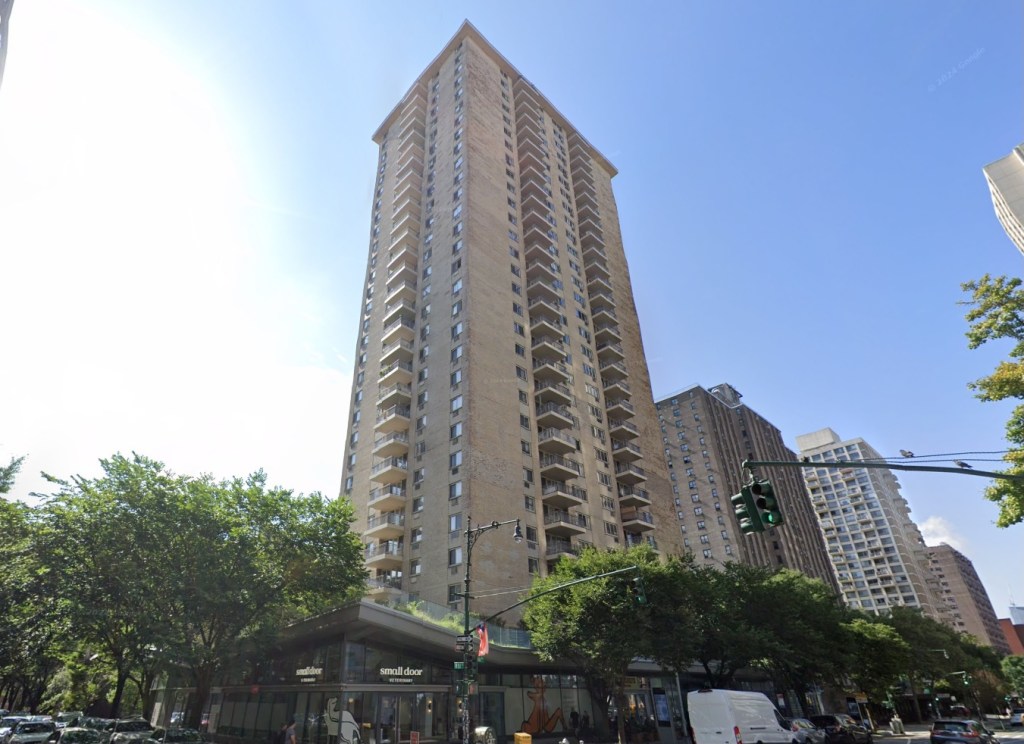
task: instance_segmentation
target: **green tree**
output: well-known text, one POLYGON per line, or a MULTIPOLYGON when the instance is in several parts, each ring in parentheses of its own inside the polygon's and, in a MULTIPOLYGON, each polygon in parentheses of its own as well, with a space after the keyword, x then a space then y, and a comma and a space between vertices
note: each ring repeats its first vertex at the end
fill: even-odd
MULTIPOLYGON (((327 500, 319 494, 297 495, 283 488, 268 488, 264 472, 220 482, 209 476, 192 477, 173 474, 157 461, 136 454, 129 458, 118 454, 100 462, 105 475, 96 479, 76 478, 56 482, 61 488, 46 504, 52 536, 62 533, 66 547, 58 565, 74 571, 80 586, 100 586, 89 602, 100 601, 98 613, 77 605, 71 591, 63 597, 77 617, 92 619, 87 631, 115 662, 124 655, 123 682, 133 676, 142 691, 161 664, 188 669, 200 705, 207 697, 215 676, 236 653, 241 642, 267 641, 283 623, 361 595, 365 580, 361 543, 351 529, 354 514, 349 500, 327 500), (82 561, 76 569, 69 566, 76 555, 82 561), (98 554, 91 560, 84 555, 90 550, 98 554)), ((188 712, 188 724, 198 728, 202 709, 198 706, 188 712)))
POLYGON ((892 626, 863 614, 852 619, 843 626, 846 639, 843 646, 853 651, 846 655, 845 661, 849 676, 856 688, 865 692, 871 700, 879 702, 888 698, 890 689, 898 684, 912 664, 912 648, 892 626))
POLYGON ((1009 685, 1013 693, 1019 696, 1024 695, 1024 656, 1014 655, 1003 657, 1001 664, 1001 670, 1009 685))
POLYGON ((13 486, 16 477, 24 461, 24 456, 20 457, 12 458, 9 464, 5 466, 0 466, 0 494, 8 493, 13 486))
POLYGON ((622 551, 602 551, 589 547, 575 560, 561 560, 549 576, 535 580, 530 593, 534 596, 568 582, 633 566, 640 568, 637 574, 627 573, 578 584, 537 598, 526 605, 524 620, 538 654, 543 660, 570 659, 588 676, 588 689, 595 703, 594 712, 599 731, 607 730, 606 703, 612 699, 618 712, 618 735, 622 741, 626 705, 624 679, 632 660, 651 653, 650 632, 651 608, 663 600, 655 594, 663 582, 655 578, 665 570, 648 547, 637 547, 622 551), (648 603, 640 604, 631 589, 633 577, 638 575, 643 579, 648 603))
MULTIPOLYGON (((1009 353, 1009 360, 1000 362, 992 373, 969 384, 982 401, 1024 400, 1024 290, 1021 279, 1002 276, 994 278, 987 274, 980 279, 963 283, 962 289, 971 294, 971 299, 963 303, 972 307, 965 316, 970 325, 967 335, 969 348, 974 349, 990 341, 1005 339, 1015 342, 1009 353)), ((1006 425, 1006 438, 1013 447, 1004 457, 1009 466, 1002 472, 1020 477, 1013 480, 998 479, 985 489, 986 497, 999 505, 998 527, 1006 527, 1024 521, 1024 403, 1014 408, 1006 425)))

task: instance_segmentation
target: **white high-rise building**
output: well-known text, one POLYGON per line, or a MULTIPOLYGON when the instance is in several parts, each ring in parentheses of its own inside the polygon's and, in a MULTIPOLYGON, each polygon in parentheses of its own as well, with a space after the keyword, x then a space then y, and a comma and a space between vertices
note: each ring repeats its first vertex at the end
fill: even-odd
POLYGON ((882 614, 894 606, 916 607, 937 620, 947 622, 945 609, 935 590, 936 579, 930 574, 928 550, 917 526, 910 517, 910 507, 900 492, 899 482, 889 469, 859 468, 852 463, 867 460, 881 461, 881 455, 861 438, 844 440, 830 428, 796 437, 801 456, 812 462, 851 462, 851 467, 804 469, 804 477, 842 595, 848 606, 882 614))
POLYGON ((1010 154, 984 167, 983 171, 989 186, 996 215, 1010 239, 1017 247, 1020 252, 1024 255, 1024 143, 1014 148, 1010 154))

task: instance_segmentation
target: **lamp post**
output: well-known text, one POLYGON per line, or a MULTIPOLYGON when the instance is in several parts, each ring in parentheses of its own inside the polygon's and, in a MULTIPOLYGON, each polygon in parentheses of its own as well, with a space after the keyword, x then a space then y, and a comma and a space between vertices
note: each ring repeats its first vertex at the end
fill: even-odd
MULTIPOLYGON (((474 545, 482 534, 508 524, 515 524, 513 539, 517 544, 522 542, 523 536, 519 518, 502 521, 495 520, 488 524, 472 528, 471 520, 467 514, 465 566, 463 601, 464 617, 463 638, 471 637, 470 612, 471 555, 474 545)), ((471 744, 470 724, 470 690, 474 680, 472 676, 474 648, 472 644, 466 642, 463 646, 463 657, 461 691, 463 698, 462 719, 463 733, 462 744, 471 744)))

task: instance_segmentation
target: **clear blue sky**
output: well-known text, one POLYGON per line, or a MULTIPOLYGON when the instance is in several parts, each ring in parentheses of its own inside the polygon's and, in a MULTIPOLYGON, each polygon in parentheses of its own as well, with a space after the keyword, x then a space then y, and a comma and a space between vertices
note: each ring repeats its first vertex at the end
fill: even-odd
MULTIPOLYGON (((1022 5, 1016 1, 861 3, 778 2, 554 3, 367 3, 243 0, 19 0, 14 8, 6 76, 0 95, 0 216, 4 287, 0 300, 5 359, 0 368, 0 457, 29 454, 15 497, 45 488, 37 472, 95 474, 97 458, 133 449, 165 461, 175 471, 229 476, 264 467, 274 483, 335 494, 339 484, 376 154, 370 135, 466 17, 617 166, 616 197, 656 396, 690 385, 729 382, 794 445, 796 436, 828 425, 845 437, 864 437, 884 454, 1001 450, 1008 407, 974 400, 965 383, 987 373, 1007 347, 967 351, 959 283, 987 272, 1019 274, 1023 263, 994 217, 981 168, 1022 141, 1022 5)), ((904 492, 931 542, 946 538, 972 558, 1001 616, 1012 599, 1024 605, 1024 526, 998 530, 980 478, 903 474, 904 492)))

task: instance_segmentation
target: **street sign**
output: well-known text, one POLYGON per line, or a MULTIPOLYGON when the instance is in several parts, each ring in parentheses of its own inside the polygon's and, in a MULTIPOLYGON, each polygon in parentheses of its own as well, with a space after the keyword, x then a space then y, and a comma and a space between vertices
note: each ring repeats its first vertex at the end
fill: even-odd
POLYGON ((475 640, 475 635, 460 635, 456 637, 456 648, 458 649, 465 650, 473 648, 475 640))

